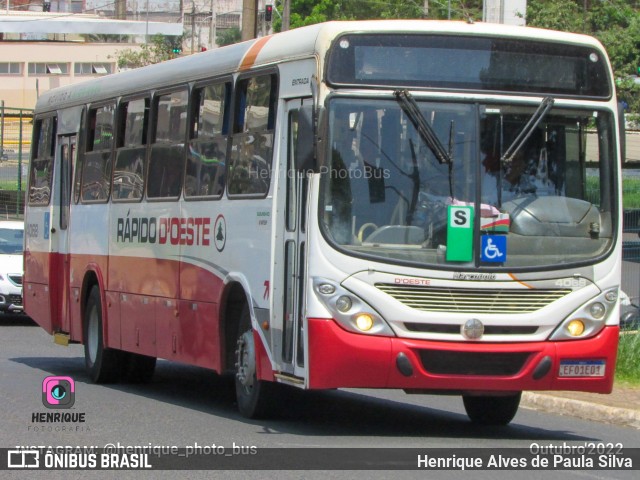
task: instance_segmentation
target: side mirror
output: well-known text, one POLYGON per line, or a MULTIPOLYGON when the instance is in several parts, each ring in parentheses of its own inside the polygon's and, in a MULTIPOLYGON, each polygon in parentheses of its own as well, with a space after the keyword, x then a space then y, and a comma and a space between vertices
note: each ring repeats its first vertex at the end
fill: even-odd
POLYGON ((318 123, 315 116, 316 110, 312 105, 303 105, 298 111, 298 124, 297 135, 295 145, 295 166, 298 171, 312 173, 319 173, 320 169, 319 152, 318 123))

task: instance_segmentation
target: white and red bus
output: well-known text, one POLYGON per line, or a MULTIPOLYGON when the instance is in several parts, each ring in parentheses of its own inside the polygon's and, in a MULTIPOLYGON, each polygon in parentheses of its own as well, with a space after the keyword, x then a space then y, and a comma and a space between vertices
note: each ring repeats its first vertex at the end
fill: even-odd
POLYGON ((284 384, 302 389, 373 388, 461 395, 472 422, 506 425, 515 416, 523 390, 573 390, 610 393, 617 352, 621 255, 620 195, 621 121, 610 64, 602 46, 590 37, 528 28, 432 21, 373 21, 323 23, 45 92, 37 102, 27 207, 24 292, 26 312, 61 343, 84 343, 87 370, 93 382, 138 381, 151 377, 157 357, 235 374, 239 410, 246 416, 266 415, 284 384))

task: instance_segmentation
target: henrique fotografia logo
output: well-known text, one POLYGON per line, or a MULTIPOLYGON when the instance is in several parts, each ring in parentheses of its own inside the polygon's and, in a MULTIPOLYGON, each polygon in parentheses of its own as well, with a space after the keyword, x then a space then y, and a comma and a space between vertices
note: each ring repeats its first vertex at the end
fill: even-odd
POLYGON ((52 409, 67 409, 72 407, 75 402, 75 384, 73 378, 66 376, 51 376, 44 379, 42 385, 42 401, 45 407, 52 409))

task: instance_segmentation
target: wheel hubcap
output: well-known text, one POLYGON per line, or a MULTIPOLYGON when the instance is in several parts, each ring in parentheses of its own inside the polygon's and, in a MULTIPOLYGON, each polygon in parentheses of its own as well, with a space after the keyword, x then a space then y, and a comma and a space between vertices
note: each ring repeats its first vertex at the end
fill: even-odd
POLYGON ((256 369, 254 349, 253 335, 251 330, 248 330, 238 339, 236 354, 237 360, 236 366, 237 370, 236 377, 238 381, 248 393, 253 388, 256 369))
POLYGON ((96 362, 97 356, 99 337, 98 325, 99 326, 97 311, 94 306, 92 310, 88 320, 88 330, 87 347, 90 361, 93 365, 96 362))

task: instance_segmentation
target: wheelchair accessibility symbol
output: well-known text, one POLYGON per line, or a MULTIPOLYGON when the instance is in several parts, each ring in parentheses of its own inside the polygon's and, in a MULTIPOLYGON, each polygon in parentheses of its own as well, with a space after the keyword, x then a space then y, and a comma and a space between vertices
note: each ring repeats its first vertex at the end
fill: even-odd
POLYGON ((502 263, 507 261, 507 237, 500 235, 483 235, 481 238, 481 261, 486 262, 502 263))

